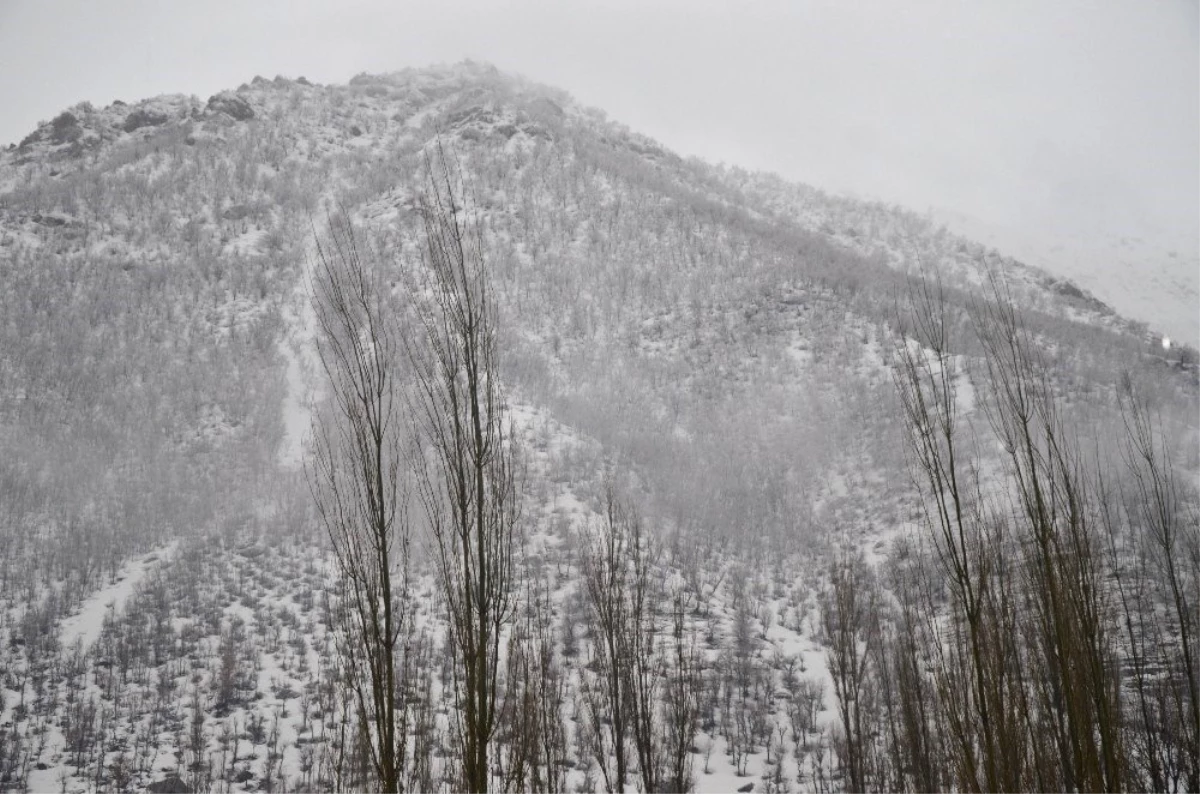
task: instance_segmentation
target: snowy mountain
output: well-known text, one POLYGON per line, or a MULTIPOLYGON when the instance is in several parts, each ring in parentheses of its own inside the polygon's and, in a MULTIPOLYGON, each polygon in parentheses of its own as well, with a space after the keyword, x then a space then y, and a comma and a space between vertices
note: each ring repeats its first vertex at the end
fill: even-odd
MULTIPOLYGON (((953 312, 966 311, 993 271, 1001 274, 1054 362, 1054 384, 1094 438, 1109 431, 1120 373, 1130 371, 1162 394, 1182 447, 1195 446, 1195 350, 1157 347, 1141 323, 1196 343, 1195 282, 1164 266, 1126 292, 1118 282, 982 235, 977 242, 902 208, 852 200, 765 175, 685 159, 553 89, 467 63, 353 79, 346 86, 264 77, 206 99, 179 95, 67 109, 0 154, 0 692, 0 789, 310 790, 363 779, 353 714, 335 664, 333 563, 304 479, 305 433, 322 393, 308 293, 314 240, 332 214, 343 210, 391 257, 398 285, 419 260, 415 202, 429 145, 439 137, 460 157, 482 225, 499 313, 504 380, 527 464, 524 575, 546 585, 567 694, 563 710, 577 712, 589 679, 578 561, 580 529, 600 521, 605 484, 616 470, 662 544, 661 572, 694 599, 686 623, 698 634, 713 691, 692 752, 697 790, 727 790, 782 777, 813 787, 835 773, 828 751, 834 715, 818 607, 829 560, 845 545, 884 561, 922 516, 910 483, 893 380, 897 299, 923 269, 940 271, 953 312), (741 675, 739 720, 715 705, 741 675), (1190 293, 1192 324, 1178 307, 1190 293)), ((426 560, 416 559, 420 622, 412 656, 434 683, 412 698, 432 738, 427 785, 450 781, 443 615, 426 560)), ((563 775, 571 787, 595 785, 586 730, 571 727, 563 775)), ((982 408, 969 401, 962 410, 985 426, 982 408)), ((981 355, 962 341, 962 360, 981 355)))
POLYGON ((963 214, 946 211, 935 214, 935 218, 957 233, 1008 253, 1022 261, 1069 279, 1098 297, 1122 315, 1146 324, 1148 328, 1195 348, 1200 341, 1200 241, 1182 238, 1167 242, 1128 236, 1117 236, 1100 230, 1090 235, 1047 235, 987 223, 963 214))

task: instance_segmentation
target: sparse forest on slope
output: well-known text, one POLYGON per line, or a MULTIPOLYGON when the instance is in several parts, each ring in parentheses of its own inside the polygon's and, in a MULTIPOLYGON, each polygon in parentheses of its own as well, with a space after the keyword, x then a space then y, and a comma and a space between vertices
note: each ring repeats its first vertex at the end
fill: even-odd
MULTIPOLYGON (((1198 450, 1195 350, 1162 346, 1076 286, 953 235, 912 213, 677 156, 558 92, 471 63, 355 79, 339 87, 263 77, 205 100, 181 96, 67 110, 0 155, 0 757, 0 789, 302 790, 380 786, 344 660, 345 588, 301 470, 282 460, 285 402, 328 417, 327 389, 297 341, 313 281, 314 243, 341 212, 374 252, 399 318, 420 294, 428 152, 439 136, 461 164, 494 298, 497 360, 523 473, 511 620, 505 622, 491 769, 465 778, 454 721, 458 676, 443 586, 427 544, 415 540, 408 558, 396 713, 403 727, 398 788, 459 789, 468 780, 522 791, 655 786, 702 790, 991 787, 1008 783, 954 768, 953 731, 897 693, 949 685, 958 679, 930 662, 929 634, 964 613, 939 577, 925 530, 928 492, 913 487, 903 388, 895 388, 913 314, 905 308, 923 273, 942 273, 945 337, 920 366, 953 366, 953 398, 981 493, 1006 494, 1012 466, 986 418, 994 403, 987 335, 975 331, 996 273, 1044 364, 1044 382, 1082 459, 1110 462, 1132 457, 1120 409, 1130 381, 1155 409, 1151 448, 1171 457, 1182 602, 1143 584, 1163 560, 1150 538, 1154 477, 1105 470, 1105 568, 1125 585, 1103 601, 1128 700, 1128 765, 1146 773, 1110 778, 1123 787, 1187 788, 1187 731, 1169 736, 1170 721, 1197 703, 1172 655, 1181 625, 1195 626, 1195 516, 1198 450), (638 648, 646 668, 624 670, 598 643, 638 648), (632 611, 613 613, 596 581, 607 574, 632 611), (856 683, 835 651, 869 647, 856 683), (104 622, 97 634, 80 635, 71 616, 104 622), (916 753, 927 766, 902 768, 894 759, 916 753), (1158 605, 1178 616, 1151 626, 1158 605), (865 608, 874 623, 845 622, 865 608)), ((1062 783, 1042 760, 1016 767, 1018 786, 1062 783)), ((1027 714, 1050 720, 1054 707, 1030 706, 1027 714)))

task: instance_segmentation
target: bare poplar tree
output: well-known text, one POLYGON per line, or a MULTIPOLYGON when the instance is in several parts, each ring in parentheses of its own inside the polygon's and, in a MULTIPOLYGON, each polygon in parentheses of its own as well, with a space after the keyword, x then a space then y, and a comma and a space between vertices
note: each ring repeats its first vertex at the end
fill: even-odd
POLYGON ((933 642, 936 679, 958 785, 965 790, 1006 791, 1022 789, 1024 727, 1016 717, 1020 703, 1020 669, 1004 646, 1014 640, 1002 629, 1011 615, 1010 603, 997 589, 1005 561, 1003 524, 985 515, 977 474, 971 463, 971 430, 960 414, 959 379, 963 373, 951 345, 956 318, 952 313, 939 276, 931 278, 923 276, 910 291, 907 305, 898 313, 902 341, 898 349, 894 380, 904 412, 910 460, 940 574, 948 591, 952 643, 933 642))
POLYGON ((509 635, 506 688, 502 708, 501 740, 504 746, 504 791, 553 792, 564 790, 568 742, 561 711, 566 698, 567 678, 557 658, 555 630, 548 583, 535 574, 527 584, 522 615, 509 635))
POLYGON ((983 405, 1006 465, 1007 494, 985 499, 978 478, 968 460, 970 427, 959 419, 958 358, 950 353, 948 307, 939 285, 923 279, 913 293, 909 334, 898 354, 897 382, 935 554, 950 598, 945 611, 927 601, 934 675, 947 736, 944 745, 958 786, 965 790, 1114 790, 1127 785, 1128 756, 1125 747, 1113 619, 1100 544, 1094 478, 1079 453, 1077 435, 1063 419, 1049 365, 1002 281, 993 275, 988 296, 974 305, 970 313, 986 373, 983 405))
POLYGON ((681 587, 676 589, 671 600, 671 653, 663 693, 665 773, 660 788, 665 792, 688 792, 694 788, 692 750, 700 719, 700 696, 703 685, 702 674, 702 655, 687 617, 691 604, 685 590, 681 587))
POLYGON ((830 645, 826 658, 838 703, 844 736, 838 754, 847 774, 845 790, 851 792, 865 792, 872 781, 870 736, 876 716, 871 665, 872 657, 868 650, 877 629, 878 593, 873 574, 860 553, 843 555, 830 569, 830 588, 826 595, 822 618, 822 625, 830 645))
POLYGON ((1121 730, 1121 702, 1111 627, 1112 615, 1105 587, 1092 485, 1075 437, 1064 422, 1046 362, 1003 283, 993 274, 990 299, 976 310, 977 333, 983 346, 992 400, 985 402, 992 425, 1005 450, 1016 492, 1017 514, 1013 520, 1023 555, 1024 608, 1032 631, 1028 643, 1042 678, 1035 694, 1040 706, 1042 730, 1054 739, 1059 778, 1048 787, 1072 790, 1114 791, 1124 786, 1126 761, 1121 730))
POLYGON ((406 740, 405 720, 397 715, 398 682, 396 652, 407 622, 409 532, 398 364, 401 340, 391 320, 381 262, 358 239, 348 217, 330 220, 328 239, 318 242, 313 288, 315 313, 319 328, 316 348, 328 382, 329 409, 314 420, 314 451, 308 478, 317 509, 332 544, 340 575, 343 641, 340 654, 356 707, 360 735, 367 737, 371 767, 383 792, 401 791, 406 740))
POLYGON ((1130 668, 1137 711, 1131 741, 1141 762, 1140 778, 1129 782, 1154 790, 1200 790, 1200 662, 1197 658, 1196 636, 1200 623, 1197 592, 1200 587, 1200 515, 1194 498, 1177 471, 1160 418, 1126 372, 1120 387, 1122 416, 1125 428, 1124 457, 1132 487, 1125 516, 1119 516, 1115 499, 1107 491, 1102 492, 1105 523, 1109 530, 1110 557, 1126 640, 1126 666, 1130 668), (1117 538, 1123 524, 1129 527, 1129 536, 1118 551, 1117 538), (1156 668, 1164 670, 1162 677, 1152 674, 1156 668))
POLYGON ((593 640, 592 647, 598 673, 596 682, 586 690, 597 758, 609 790, 620 791, 635 757, 645 791, 659 791, 666 773, 664 739, 658 708, 660 680, 663 672, 656 646, 657 633, 653 585, 650 572, 650 544, 639 514, 622 502, 611 484, 605 492, 604 521, 586 538, 583 562, 584 585, 591 611, 593 640))
POLYGON ((415 401, 423 452, 416 459, 418 490, 431 530, 435 560, 449 614, 449 638, 455 654, 455 692, 463 752, 463 789, 486 792, 489 785, 489 749, 496 727, 502 633, 513 617, 512 569, 514 537, 520 513, 516 447, 504 422, 505 405, 500 380, 496 340, 496 314, 483 252, 482 229, 464 198, 461 170, 438 142, 435 153, 426 155, 427 185, 417 204, 424 230, 423 255, 428 280, 416 309, 424 333, 423 344, 409 347, 416 374, 415 401))
POLYGON ((881 699, 886 710, 888 759, 890 782, 880 780, 881 787, 899 791, 934 791, 944 789, 945 765, 940 745, 944 737, 937 699, 937 692, 925 672, 930 666, 930 639, 922 605, 930 600, 920 589, 929 579, 923 568, 922 555, 905 542, 890 563, 890 589, 896 598, 889 631, 881 631, 875 647, 881 699))
POLYGON ((585 682, 583 687, 593 734, 593 748, 608 791, 623 791, 628 771, 631 727, 628 685, 622 667, 626 657, 625 641, 628 619, 626 550, 627 538, 624 509, 610 487, 606 492, 605 525, 587 538, 582 564, 585 590, 590 608, 592 642, 591 647, 598 674, 595 682, 585 682))

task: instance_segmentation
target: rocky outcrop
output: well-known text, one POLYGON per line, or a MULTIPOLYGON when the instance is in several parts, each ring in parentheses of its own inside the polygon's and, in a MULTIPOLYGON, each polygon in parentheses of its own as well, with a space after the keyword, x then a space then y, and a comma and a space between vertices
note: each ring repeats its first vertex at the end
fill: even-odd
POLYGON ((215 114, 222 113, 237 121, 245 121, 255 118, 255 112, 246 100, 230 92, 223 92, 210 97, 207 103, 208 111, 215 114))
POLYGON ((143 127, 154 126, 159 126, 166 123, 168 119, 167 115, 157 111, 142 109, 138 109, 129 114, 122 125, 122 129, 126 132, 132 132, 143 127))
POLYGON ((149 784, 146 790, 152 794, 190 794, 191 788, 177 775, 171 774, 162 780, 149 784))

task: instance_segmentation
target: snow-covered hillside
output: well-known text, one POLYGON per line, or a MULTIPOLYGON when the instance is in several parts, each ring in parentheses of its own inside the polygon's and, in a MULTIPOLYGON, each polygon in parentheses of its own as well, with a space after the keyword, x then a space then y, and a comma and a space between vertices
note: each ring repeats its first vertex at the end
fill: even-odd
MULTIPOLYGON (((776 178, 684 159, 559 92, 472 62, 319 85, 300 78, 260 78, 205 99, 178 95, 64 110, 0 158, 0 789, 258 791, 351 788, 371 779, 339 658, 337 570, 306 479, 307 431, 323 393, 310 300, 315 239, 338 212, 352 221, 401 307, 423 267, 417 204, 427 156, 440 140, 461 164, 482 235, 496 307, 501 370, 524 470, 519 595, 562 683, 560 779, 574 791, 599 788, 606 724, 588 705, 598 686, 593 614, 582 582, 584 539, 603 522, 606 486, 617 482, 654 537, 656 660, 685 637, 696 648, 695 729, 682 739, 696 791, 838 789, 846 785, 825 615, 833 561, 862 558, 889 598, 925 521, 906 457, 906 430, 894 383, 905 297, 923 270, 942 274, 960 414, 978 443, 977 470, 996 482, 1004 477, 982 387, 987 369, 969 320, 993 274, 1007 286, 1048 365, 1047 390, 1062 399, 1090 449, 1110 453, 1123 372, 1155 394, 1185 472, 1197 470, 1195 351, 1154 345, 1139 324, 1161 299, 1158 329, 1196 341, 1179 296, 1196 295, 1184 251, 1119 296, 1120 282, 945 227, 902 208, 852 200, 776 178)), ((458 781, 444 604, 423 544, 414 544, 410 687, 399 706, 412 719, 415 787, 448 790, 458 781)))
POLYGON ((995 248, 1022 261, 1073 281, 1128 318, 1144 323, 1151 330, 1195 347, 1200 346, 1200 240, 1118 236, 1099 230, 1089 235, 1051 235, 987 223, 961 213, 942 211, 934 214, 936 219, 958 234, 995 248))

